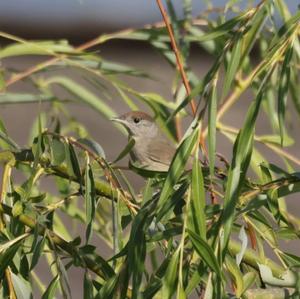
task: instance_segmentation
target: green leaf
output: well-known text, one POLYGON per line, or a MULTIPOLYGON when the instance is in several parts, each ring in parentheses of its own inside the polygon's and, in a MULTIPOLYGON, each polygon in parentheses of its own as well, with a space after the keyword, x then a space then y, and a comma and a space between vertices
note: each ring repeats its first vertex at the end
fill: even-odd
POLYGON ((65 267, 62 262, 60 258, 57 255, 56 257, 56 263, 59 275, 59 280, 63 295, 64 298, 66 299, 70 299, 72 298, 71 293, 71 291, 68 276, 65 267))
POLYGON ((13 239, 6 242, 1 243, 0 246, 0 253, 3 254, 3 252, 7 250, 12 247, 16 244, 23 240, 29 236, 28 233, 24 233, 26 234, 23 234, 13 239))
POLYGON ((250 161, 252 152, 254 131, 256 119, 259 111, 261 102, 263 98, 264 86, 269 74, 268 73, 264 78, 262 82, 256 99, 251 105, 247 113, 243 127, 236 139, 233 152, 233 157, 228 176, 226 187, 224 202, 224 209, 221 217, 221 221, 224 226, 224 249, 227 247, 235 214, 235 207, 238 201, 241 188, 243 184, 250 161))
POLYGON ((43 236, 38 242, 34 248, 33 253, 32 262, 31 260, 30 270, 31 270, 35 267, 38 262, 38 261, 41 256, 42 255, 46 240, 45 236, 43 236))
POLYGON ((12 140, 5 132, 1 131, 0 132, 0 139, 6 143, 9 147, 9 149, 18 150, 20 150, 20 147, 15 143, 16 142, 12 140))
POLYGON ((69 92, 73 95, 77 97, 80 101, 90 106, 100 113, 108 118, 113 118, 111 117, 115 116, 115 112, 101 99, 93 93, 81 85, 74 81, 68 78, 60 76, 55 76, 57 77, 52 77, 47 79, 46 84, 50 85, 53 84, 57 84, 63 87, 69 92))
POLYGON ((7 93, 0 94, 0 104, 20 104, 25 103, 23 104, 29 103, 42 102, 53 101, 58 100, 53 95, 39 94, 19 93, 5 92, 7 93))
POLYGON ((247 235, 245 231, 244 226, 242 226, 239 233, 238 237, 241 242, 241 248, 240 252, 236 255, 236 264, 239 266, 241 262, 245 252, 247 248, 248 242, 248 240, 247 235))
POLYGON ((53 138, 50 143, 51 159, 53 166, 58 166, 62 164, 65 160, 66 156, 65 151, 65 147, 64 143, 57 138, 53 138))
MULTIPOLYGON (((66 41, 31 41, 29 42, 25 40, 21 40, 20 42, 13 44, 8 45, 0 50, 0 59, 14 56, 33 55, 53 55, 56 53, 70 53, 74 52, 74 48, 69 45, 66 41)), ((5 37, 14 39, 14 36, 5 34, 5 37)), ((0 36, 4 36, 1 32, 0 36)), ((76 50, 77 54, 79 52, 76 50)))
POLYGON ((150 75, 146 75, 148 74, 144 72, 120 63, 116 63, 106 60, 101 60, 99 67, 103 73, 107 75, 120 74, 135 76, 147 78, 150 75))
POLYGON ((279 127, 281 142, 281 146, 283 146, 283 142, 285 135, 284 123, 287 98, 290 80, 290 62, 292 58, 293 54, 293 45, 292 43, 286 52, 283 63, 282 67, 279 81, 278 100, 278 113, 279 127))
POLYGON ((281 137, 277 135, 261 135, 258 137, 257 138, 258 141, 264 143, 269 143, 277 145, 281 145, 285 147, 287 147, 291 146, 295 143, 293 138, 291 137, 286 133, 284 134, 284 138, 285 139, 281 140, 281 137))
POLYGON ((225 74, 223 92, 222 91, 223 97, 227 94, 230 88, 238 70, 241 66, 241 59, 242 43, 243 39, 242 38, 242 34, 238 34, 234 41, 233 47, 228 64, 228 66, 225 74))
POLYGON ((273 276, 271 269, 266 265, 258 263, 260 273, 262 281, 267 284, 270 285, 285 287, 294 287, 296 283, 297 277, 297 275, 290 270, 285 271, 281 277, 282 278, 277 278, 273 276))
POLYGON ((59 275, 58 275, 53 278, 53 279, 50 283, 44 294, 43 293, 42 299, 54 299, 55 297, 56 290, 59 284, 59 275))
POLYGON ((227 269, 232 277, 235 285, 235 293, 238 299, 241 295, 243 293, 244 287, 244 283, 242 274, 239 268, 234 259, 232 259, 228 254, 225 259, 225 262, 227 269))
POLYGON ((0 69, 0 90, 3 90, 5 88, 5 84, 4 71, 3 69, 0 69))
POLYGON ((167 177, 162 188, 158 203, 158 211, 157 220, 160 220, 163 216, 160 212, 164 210, 164 206, 174 191, 174 187, 178 181, 178 180, 183 172, 193 149, 197 143, 199 139, 199 124, 197 120, 196 120, 191 124, 190 129, 185 137, 179 146, 171 163, 168 173, 167 177))
POLYGON ((236 25, 246 18, 247 18, 248 12, 244 13, 243 13, 238 16, 231 19, 215 28, 212 29, 211 32, 205 34, 200 36, 197 36, 189 38, 190 39, 194 41, 200 42, 204 42, 206 41, 215 39, 220 37, 226 34, 229 34, 233 30, 236 25))
POLYGON ((135 140, 132 138, 130 138, 127 145, 126 146, 117 157, 113 162, 114 163, 118 162, 119 161, 129 153, 133 147, 135 143, 135 140))
POLYGON ((104 150, 100 144, 93 140, 85 138, 79 138, 81 139, 77 139, 76 141, 82 144, 87 147, 87 148, 92 150, 96 155, 105 159, 106 157, 104 150))
POLYGON ((257 277, 257 274, 253 272, 250 272, 246 273, 243 277, 243 281, 244 287, 243 291, 241 295, 248 289, 253 285, 257 277))
POLYGON ((90 239, 92 232, 92 226, 95 214, 96 206, 95 187, 93 174, 91 166, 89 162, 88 156, 87 155, 87 160, 85 174, 85 195, 86 215, 87 228, 86 233, 86 243, 88 243, 90 239))
POLYGON ((179 261, 180 247, 178 247, 178 248, 172 256, 171 258, 165 274, 163 277, 162 282, 162 298, 166 298, 167 299, 172 298, 172 296, 175 292, 177 288, 178 272, 178 265, 179 261))
POLYGON ((90 276, 88 272, 86 270, 84 277, 84 299, 89 299, 93 298, 93 284, 90 276))
POLYGON ((188 229, 187 230, 187 231, 192 242, 193 246, 198 254, 212 271, 214 271, 218 276, 220 280, 222 276, 221 274, 221 270, 212 248, 208 245, 206 241, 192 231, 188 229))
MULTIPOLYGON (((127 245, 128 271, 128 275, 132 275, 132 298, 137 298, 137 296, 140 292, 143 273, 145 268, 146 248, 146 232, 148 228, 154 217, 154 210, 156 206, 156 200, 151 200, 153 201, 148 201, 144 204, 135 217, 133 221, 129 240, 127 245)), ((127 289, 126 285, 122 286, 127 289)))
POLYGON ((208 113, 208 131, 209 153, 209 167, 211 180, 213 178, 214 174, 215 163, 216 149, 216 125, 217 103, 217 94, 216 85, 217 81, 215 80, 218 78, 215 78, 214 83, 211 89, 210 96, 209 94, 208 113))
POLYGON ((197 155, 195 155, 192 172, 191 195, 190 209, 188 211, 188 228, 193 231, 197 234, 204 240, 206 240, 206 218, 205 211, 206 199, 205 194, 204 181, 201 167, 199 163, 199 159, 197 155))
POLYGON ((25 280, 20 276, 17 275, 12 272, 11 271, 11 276, 13 285, 16 295, 18 299, 31 299, 32 293, 31 286, 29 282, 25 280))
POLYGON ((72 143, 68 142, 70 143, 66 144, 68 148, 69 156, 68 154, 67 159, 68 169, 70 169, 70 171, 76 178, 80 180, 81 178, 81 172, 79 162, 77 156, 77 155, 73 146, 72 143))

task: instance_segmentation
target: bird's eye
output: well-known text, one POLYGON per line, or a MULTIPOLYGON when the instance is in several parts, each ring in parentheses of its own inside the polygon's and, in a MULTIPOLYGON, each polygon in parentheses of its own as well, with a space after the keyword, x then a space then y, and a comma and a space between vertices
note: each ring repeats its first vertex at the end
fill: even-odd
POLYGON ((136 122, 136 124, 140 122, 141 119, 137 117, 136 116, 133 120, 135 124, 136 122))

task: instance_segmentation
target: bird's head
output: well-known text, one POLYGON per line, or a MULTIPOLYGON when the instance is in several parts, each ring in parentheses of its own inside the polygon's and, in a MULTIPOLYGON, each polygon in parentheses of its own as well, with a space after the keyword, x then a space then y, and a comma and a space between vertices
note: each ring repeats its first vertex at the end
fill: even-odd
POLYGON ((147 113, 139 111, 132 111, 130 112, 129 112, 114 118, 111 120, 121 124, 126 128, 129 134, 130 135, 134 137, 146 137, 151 138, 155 137, 158 133, 158 128, 155 122, 152 117, 147 114, 147 113))

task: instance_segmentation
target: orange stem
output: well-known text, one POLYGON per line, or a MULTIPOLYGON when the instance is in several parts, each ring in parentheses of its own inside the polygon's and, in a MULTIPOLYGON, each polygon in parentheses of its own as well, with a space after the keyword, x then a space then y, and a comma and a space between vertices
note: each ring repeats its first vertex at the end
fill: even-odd
MULTIPOLYGON (((178 69, 182 78, 183 83, 185 87, 188 96, 191 94, 191 88, 185 71, 183 66, 182 57, 178 48, 176 42, 171 24, 168 17, 167 13, 164 7, 161 2, 161 0, 157 0, 157 3, 161 12, 164 21, 170 38, 172 48, 174 52, 176 58, 177 64, 178 69)), ((194 116, 196 113, 196 106, 195 101, 193 98, 190 103, 191 103, 191 108, 194 116)))

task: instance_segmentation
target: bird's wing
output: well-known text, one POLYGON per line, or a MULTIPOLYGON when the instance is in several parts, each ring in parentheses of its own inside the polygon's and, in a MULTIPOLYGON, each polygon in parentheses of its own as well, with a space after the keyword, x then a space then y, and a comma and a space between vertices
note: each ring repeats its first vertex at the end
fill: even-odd
MULTIPOLYGON (((167 166, 167 168, 169 167, 173 157, 176 151, 176 147, 167 140, 164 140, 164 141, 158 144, 152 143, 149 145, 149 150, 148 152, 150 156, 148 157, 151 161, 167 166)), ((185 169, 190 170, 192 169, 193 163, 193 156, 190 156, 186 163, 185 169)))
POLYGON ((149 156, 148 158, 153 161, 159 163, 169 166, 174 155, 176 150, 174 145, 164 139, 160 139, 162 140, 158 143, 153 142, 149 144, 148 151, 149 156))

